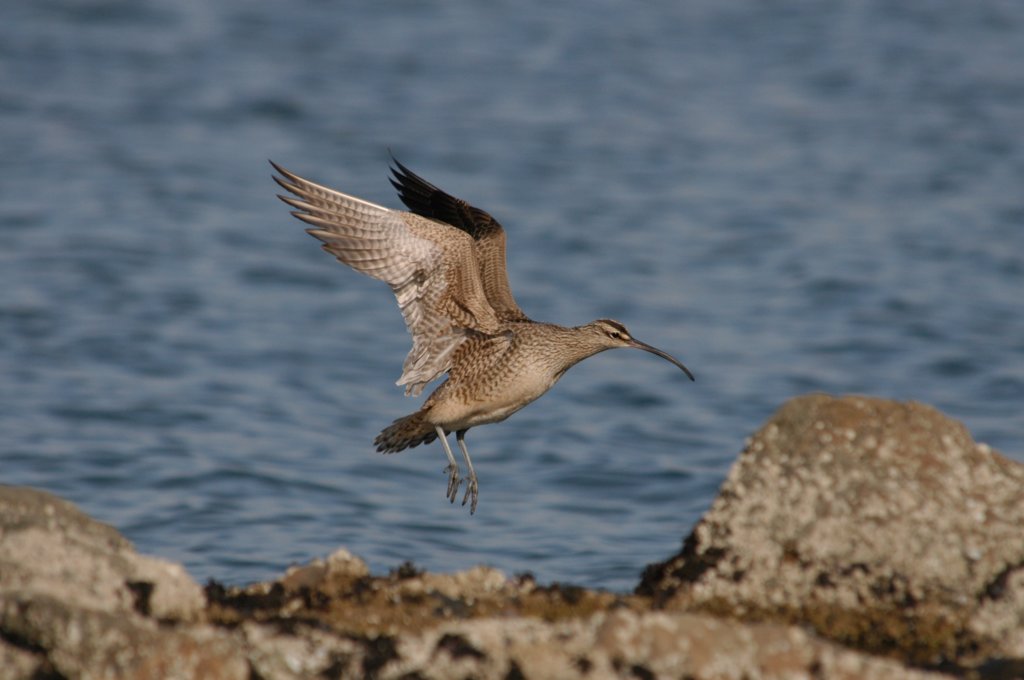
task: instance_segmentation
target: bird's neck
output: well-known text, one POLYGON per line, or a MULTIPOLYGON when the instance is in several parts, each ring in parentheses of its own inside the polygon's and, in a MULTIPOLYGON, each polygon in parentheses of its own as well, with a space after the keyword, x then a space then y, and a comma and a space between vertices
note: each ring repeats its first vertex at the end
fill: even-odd
POLYGON ((585 359, 605 350, 607 347, 588 342, 586 336, 581 336, 578 329, 553 325, 549 325, 546 334, 547 344, 550 348, 547 353, 548 365, 558 379, 569 369, 585 359))

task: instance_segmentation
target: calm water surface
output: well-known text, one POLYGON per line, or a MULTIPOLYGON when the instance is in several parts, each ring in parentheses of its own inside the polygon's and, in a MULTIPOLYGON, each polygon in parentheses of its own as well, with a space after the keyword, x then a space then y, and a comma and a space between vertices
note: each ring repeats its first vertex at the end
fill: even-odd
POLYGON ((746 438, 788 397, 816 390, 922 400, 965 422, 979 440, 1024 459, 1024 4, 1015 2, 837 3, 686 2, 342 3, 198 2, 40 0, 13 5, 0 23, 0 372, 0 481, 54 490, 126 533, 141 550, 184 562, 195 577, 247 583, 346 545, 380 572, 408 558, 432 570, 454 570, 484 563, 549 579, 628 590, 645 564, 670 554, 708 505, 746 438), (419 406, 393 385, 409 344, 388 288, 333 263, 275 199, 266 158, 375 202, 398 206, 386 179, 387 148, 426 178, 494 213, 510 232, 510 275, 520 304, 534 318, 574 324, 609 316, 688 363, 698 382, 643 352, 611 352, 580 365, 535 406, 468 436, 482 485, 478 515, 444 502, 444 455, 436 445, 385 458, 370 443, 382 426, 419 406))

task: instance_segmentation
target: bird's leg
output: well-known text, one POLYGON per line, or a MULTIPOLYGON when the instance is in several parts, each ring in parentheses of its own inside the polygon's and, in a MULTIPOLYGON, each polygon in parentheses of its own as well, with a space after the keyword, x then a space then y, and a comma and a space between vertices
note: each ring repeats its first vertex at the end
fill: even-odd
POLYGON ((457 441, 460 447, 469 471, 469 475, 467 479, 467 490, 461 505, 466 505, 467 500, 471 499, 471 515, 475 513, 478 500, 478 484, 476 475, 464 439, 467 430, 463 429, 456 432, 457 441))
POLYGON ((449 474, 449 480, 446 496, 453 504, 460 484, 460 469, 457 462, 454 457, 447 441, 445 431, 439 426, 435 425, 435 431, 443 446, 445 452, 449 461, 449 465, 443 470, 449 474))

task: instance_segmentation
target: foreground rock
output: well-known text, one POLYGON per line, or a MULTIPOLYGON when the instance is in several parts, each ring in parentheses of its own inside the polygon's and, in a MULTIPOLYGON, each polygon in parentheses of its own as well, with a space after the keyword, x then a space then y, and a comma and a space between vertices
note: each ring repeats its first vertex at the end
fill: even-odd
POLYGON ((790 402, 751 440, 710 511, 674 558, 648 569, 636 595, 620 595, 561 585, 544 586, 482 567, 451 575, 421 573, 407 563, 387 576, 371 576, 364 562, 343 550, 287 572, 280 580, 234 589, 211 584, 203 591, 176 565, 138 555, 118 533, 45 492, 0 486, 0 678, 406 678, 911 678, 950 677, 927 669, 1010 678, 1022 669, 1023 468, 972 442, 964 429, 928 407, 867 399, 810 397, 790 402))
POLYGON ((482 567, 451 575, 422 574, 407 564, 387 576, 372 577, 363 561, 343 551, 291 570, 278 581, 241 588, 206 587, 206 603, 197 607, 198 586, 184 578, 179 567, 136 555, 125 540, 110 528, 84 516, 71 505, 43 492, 0 486, 0 678, 202 678, 211 680, 245 678, 574 678, 686 676, 697 678, 826 678, 928 678, 930 674, 910 672, 899 663, 854 652, 820 640, 795 627, 768 623, 749 625, 698 614, 651 611, 647 598, 591 591, 571 586, 539 586, 529 578, 509 579, 499 571, 482 567), (180 606, 170 606, 171 592, 181 597, 180 606))
POLYGON ((201 590, 179 565, 136 554, 131 544, 114 529, 89 518, 71 504, 47 493, 23 488, 0 486, 0 678, 71 677, 118 677, 151 678, 197 677, 248 678, 248 663, 229 636, 211 626, 196 623, 204 617, 205 602, 201 590), (181 625, 160 625, 161 620, 181 625))
POLYGON ((964 427, 925 405, 866 398, 835 398, 817 395, 791 400, 752 438, 708 512, 685 543, 682 552, 665 563, 649 567, 638 591, 654 597, 656 606, 669 610, 699 611, 743 619, 809 623, 819 635, 860 649, 897 656, 918 665, 953 668, 978 667, 1013 678, 1024 670, 1024 467, 973 441, 964 427))
POLYGON ((883 679, 946 677, 910 671, 900 663, 859 653, 815 638, 797 627, 770 623, 750 625, 699 614, 652 611, 648 598, 619 596, 570 586, 539 586, 529 579, 509 579, 496 570, 483 567, 452 575, 419 574, 407 565, 386 577, 369 577, 363 563, 342 551, 323 562, 292 570, 281 581, 238 589, 209 588, 211 619, 236 629, 259 676, 268 678, 335 677, 426 678, 781 678, 883 679))

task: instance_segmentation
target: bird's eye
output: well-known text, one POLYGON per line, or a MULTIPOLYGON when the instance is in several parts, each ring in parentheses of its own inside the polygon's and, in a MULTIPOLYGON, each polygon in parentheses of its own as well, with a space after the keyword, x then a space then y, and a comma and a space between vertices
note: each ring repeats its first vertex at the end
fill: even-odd
POLYGON ((610 337, 614 339, 621 340, 622 336, 620 332, 616 331, 611 331, 609 334, 610 337))

